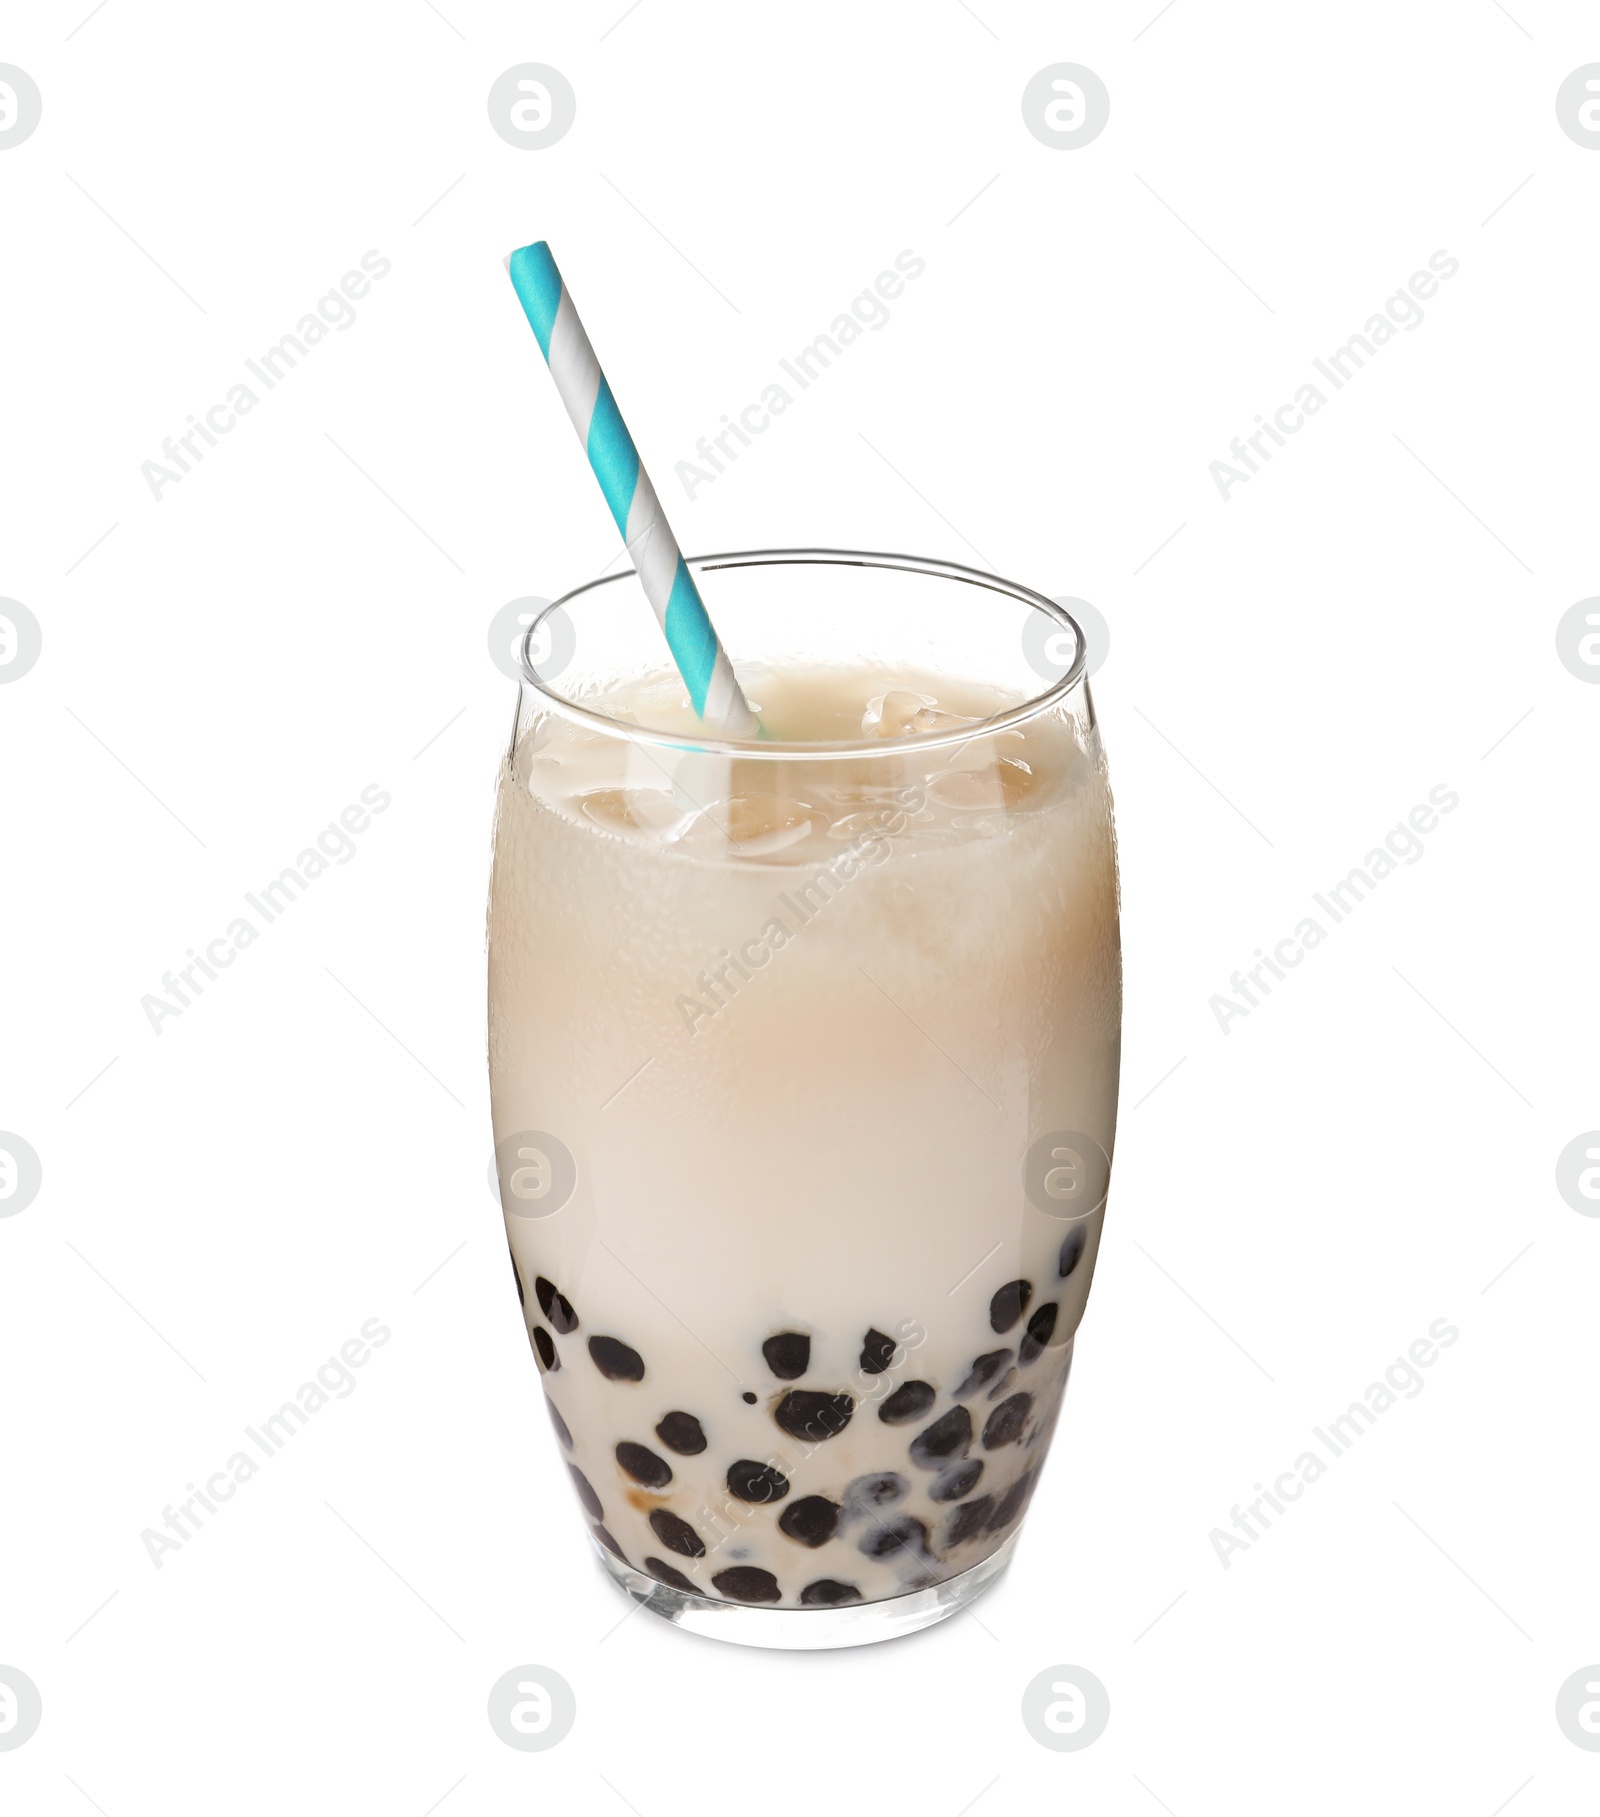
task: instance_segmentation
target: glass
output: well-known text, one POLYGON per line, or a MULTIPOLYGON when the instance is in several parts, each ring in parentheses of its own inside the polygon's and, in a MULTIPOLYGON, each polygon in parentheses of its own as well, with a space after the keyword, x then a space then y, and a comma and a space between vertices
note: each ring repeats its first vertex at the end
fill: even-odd
POLYGON ((1120 959, 1113 813, 1078 628, 1058 605, 1028 589, 950 564, 894 555, 796 549, 709 556, 690 562, 767 736, 744 744, 702 735, 632 571, 591 583, 544 610, 523 641, 521 694, 498 797, 489 924, 489 1047, 497 1168, 512 1260, 557 1442, 604 1566, 627 1593, 687 1629, 749 1644, 789 1648, 848 1646, 917 1630, 961 1609, 1005 1568, 1050 1443, 1096 1258, 1113 1148, 1120 1040, 1120 959))

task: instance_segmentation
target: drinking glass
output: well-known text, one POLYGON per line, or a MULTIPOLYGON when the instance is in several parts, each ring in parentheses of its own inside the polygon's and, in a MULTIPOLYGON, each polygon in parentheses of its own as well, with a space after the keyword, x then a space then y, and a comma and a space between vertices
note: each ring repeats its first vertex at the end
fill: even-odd
POLYGON ((1120 1039, 1120 946, 1112 804, 1077 625, 1059 605, 1027 588, 942 561, 807 548, 704 556, 689 562, 764 729, 749 743, 706 737, 688 707, 634 573, 599 579, 545 608, 522 642, 520 697, 499 785, 489 923, 489 1044, 497 1175, 514 1272, 560 1456, 602 1564, 626 1593, 686 1629, 764 1647, 855 1645, 917 1630, 960 1610, 1007 1566, 1051 1441, 1096 1260, 1113 1150, 1120 1039))

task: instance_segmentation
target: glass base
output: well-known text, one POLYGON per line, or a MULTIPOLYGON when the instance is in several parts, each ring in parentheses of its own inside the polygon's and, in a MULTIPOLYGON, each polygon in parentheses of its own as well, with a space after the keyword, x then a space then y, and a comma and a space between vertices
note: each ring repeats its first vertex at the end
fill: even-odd
POLYGON ((719 1600, 677 1590, 630 1567, 605 1550, 596 1548, 608 1576, 634 1601, 668 1621, 701 1636, 743 1645, 784 1650, 817 1650, 870 1644, 914 1633, 962 1612, 1006 1570, 1019 1536, 1014 1532, 989 1556, 965 1572, 926 1589, 883 1600, 818 1609, 774 1609, 719 1600))

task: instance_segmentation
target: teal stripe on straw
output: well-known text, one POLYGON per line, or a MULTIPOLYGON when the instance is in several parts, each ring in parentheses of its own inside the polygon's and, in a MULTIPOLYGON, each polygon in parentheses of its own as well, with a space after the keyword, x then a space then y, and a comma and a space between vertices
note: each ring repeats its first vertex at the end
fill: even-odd
POLYGON ((560 302, 562 280, 546 242, 538 242, 514 251, 510 256, 507 268, 511 281, 544 356, 548 363, 551 334, 560 302))
POLYGON ((630 510, 640 471, 639 456, 623 421, 607 381, 602 373, 587 437, 587 455, 620 532, 626 537, 630 510))
POLYGON ((689 692, 692 705, 698 715, 702 712, 718 650, 717 639, 700 595, 683 559, 680 555, 663 625, 667 640, 689 692))

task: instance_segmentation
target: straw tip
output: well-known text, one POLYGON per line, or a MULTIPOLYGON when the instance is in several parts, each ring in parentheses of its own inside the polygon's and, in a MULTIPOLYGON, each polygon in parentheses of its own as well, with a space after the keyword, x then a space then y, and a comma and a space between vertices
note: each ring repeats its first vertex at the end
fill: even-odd
POLYGON ((530 255, 541 256, 547 260, 551 257, 548 242, 540 240, 513 249, 503 257, 502 263, 509 273, 512 260, 530 255))

